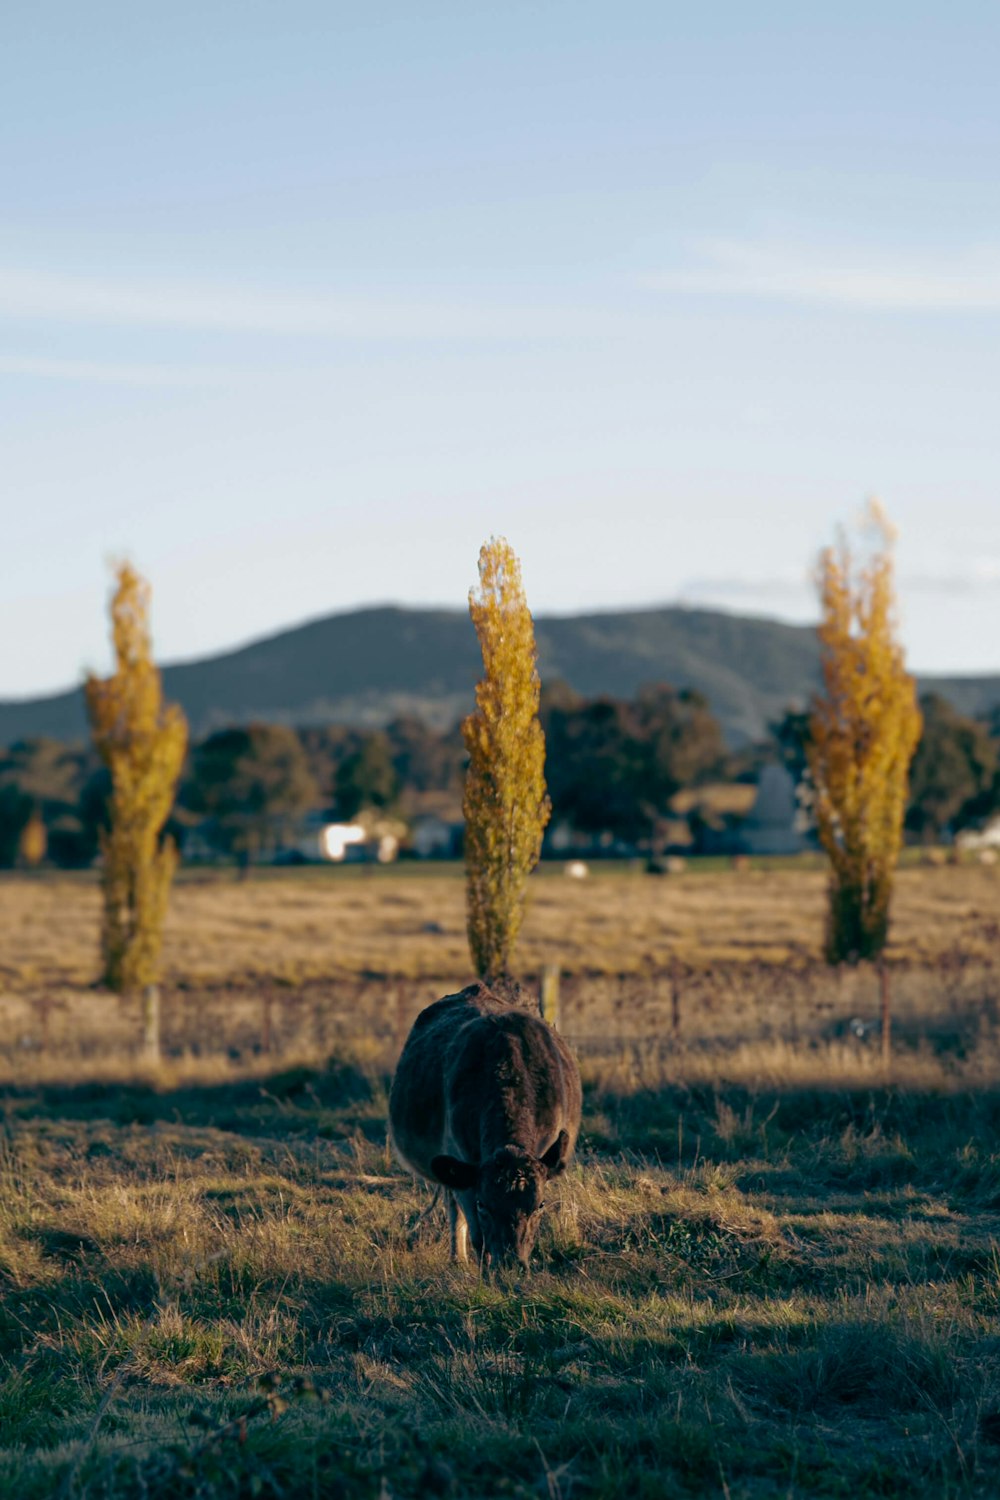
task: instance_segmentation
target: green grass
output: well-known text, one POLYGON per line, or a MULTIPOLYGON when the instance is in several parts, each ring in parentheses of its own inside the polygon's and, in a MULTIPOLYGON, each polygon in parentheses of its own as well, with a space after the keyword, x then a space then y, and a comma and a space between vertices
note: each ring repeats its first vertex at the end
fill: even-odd
POLYGON ((442 1214, 410 1229, 426 1198, 385 1157, 386 1079, 345 1064, 206 1086, 66 1085, 6 1090, 0 1174, 0 1494, 95 1497, 390 1496, 994 1496, 1000 1478, 1000 1091, 629 1086, 589 1081, 582 1155, 559 1190, 530 1275, 498 1286, 447 1263, 442 1214))

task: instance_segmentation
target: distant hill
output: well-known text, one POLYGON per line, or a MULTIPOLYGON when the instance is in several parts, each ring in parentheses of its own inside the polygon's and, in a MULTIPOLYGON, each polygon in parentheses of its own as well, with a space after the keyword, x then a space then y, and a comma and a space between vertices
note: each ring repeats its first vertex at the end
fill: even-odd
MULTIPOLYGON (((468 711, 481 664, 475 637, 466 612, 378 606, 325 617, 224 654, 164 667, 165 693, 184 707, 196 738, 224 724, 258 719, 302 726, 336 722, 376 727, 405 712, 444 727, 468 711)), ((674 607, 535 619, 542 679, 562 678, 580 693, 630 695, 646 682, 663 681, 704 692, 733 744, 759 738, 790 703, 804 703, 818 683, 818 653, 812 628, 706 610, 674 607)), ((0 702, 0 745, 41 735, 72 742, 86 735, 82 693, 77 689, 51 697, 0 702)), ((922 678, 921 689, 939 691, 965 713, 983 712, 1000 704, 1000 677, 922 678)))

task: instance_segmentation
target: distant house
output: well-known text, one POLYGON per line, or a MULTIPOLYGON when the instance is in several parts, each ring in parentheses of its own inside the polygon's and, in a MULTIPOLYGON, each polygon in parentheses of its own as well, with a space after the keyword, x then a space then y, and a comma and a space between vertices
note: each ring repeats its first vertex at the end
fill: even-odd
POLYGON ((751 811, 739 829, 743 847, 741 852, 760 855, 788 855, 800 852, 805 846, 805 840, 798 824, 798 809, 793 778, 785 767, 773 763, 764 767, 758 780, 757 795, 751 811))
POLYGON ((966 829, 958 833, 955 838, 955 844, 960 850, 973 851, 996 850, 1000 849, 1000 815, 996 815, 988 821, 979 829, 966 829))
POLYGON ((410 847, 418 858, 452 858, 460 855, 464 828, 462 821, 449 820, 433 813, 416 816, 410 824, 410 847))
POLYGON ((352 850, 360 850, 367 842, 366 830, 360 824, 348 823, 326 823, 317 831, 316 842, 320 858, 332 862, 343 862, 352 850))
POLYGON ((300 861, 323 863, 350 863, 368 861, 390 863, 397 857, 400 842, 397 828, 378 821, 334 822, 314 812, 303 819, 296 836, 282 853, 286 862, 290 854, 298 856, 300 861))
POLYGON ((735 804, 721 811, 711 806, 692 805, 689 817, 697 851, 704 854, 791 855, 806 847, 806 840, 800 825, 801 821, 794 780, 784 767, 774 764, 763 767, 754 793, 747 786, 739 789, 754 797, 749 809, 741 814, 735 804))
POLYGON ((599 859, 609 857, 621 858, 634 855, 637 851, 633 844, 619 838, 610 830, 583 832, 564 820, 550 824, 544 835, 542 854, 544 858, 582 857, 599 859))

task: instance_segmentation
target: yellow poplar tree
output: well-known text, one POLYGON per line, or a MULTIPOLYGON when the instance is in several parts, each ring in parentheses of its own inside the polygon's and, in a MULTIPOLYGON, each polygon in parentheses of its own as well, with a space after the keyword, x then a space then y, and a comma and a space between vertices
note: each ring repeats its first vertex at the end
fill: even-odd
POLYGON ((887 942, 892 890, 901 844, 910 765, 922 728, 914 680, 906 670, 896 631, 892 528, 875 502, 870 503, 866 528, 875 534, 865 561, 858 566, 845 540, 821 553, 817 578, 821 603, 819 634, 824 692, 813 704, 807 749, 819 838, 831 864, 825 955, 832 962, 874 958, 887 942))
POLYGON ((524 595, 519 561, 505 538, 493 539, 482 546, 479 558, 479 588, 470 590, 469 607, 483 657, 484 675, 476 688, 476 709, 462 724, 469 761, 464 794, 467 927, 471 955, 478 975, 489 980, 505 978, 522 921, 527 878, 539 859, 543 834, 551 811, 544 780, 545 739, 538 717, 540 687, 533 623, 524 595))
POLYGON ((154 983, 169 892, 178 859, 173 840, 160 838, 171 809, 186 750, 188 733, 185 717, 178 706, 164 704, 160 674, 153 661, 148 619, 151 587, 129 563, 121 563, 116 570, 117 580, 110 607, 116 671, 105 680, 89 675, 84 689, 95 748, 111 774, 108 832, 102 834, 104 912, 101 939, 104 982, 118 992, 134 992, 154 983))

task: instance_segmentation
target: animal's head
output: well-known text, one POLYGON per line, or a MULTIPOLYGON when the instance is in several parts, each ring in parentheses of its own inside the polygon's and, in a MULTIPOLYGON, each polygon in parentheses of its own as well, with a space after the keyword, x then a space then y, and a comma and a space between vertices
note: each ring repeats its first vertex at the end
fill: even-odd
POLYGON ((454 1192, 474 1196, 467 1216, 475 1250, 490 1266, 497 1267, 516 1261, 526 1268, 535 1242, 544 1206, 544 1189, 547 1182, 564 1171, 570 1154, 570 1141, 566 1131, 562 1131, 547 1152, 540 1158, 519 1147, 503 1146, 479 1166, 448 1156, 436 1156, 431 1164, 435 1177, 454 1192))

